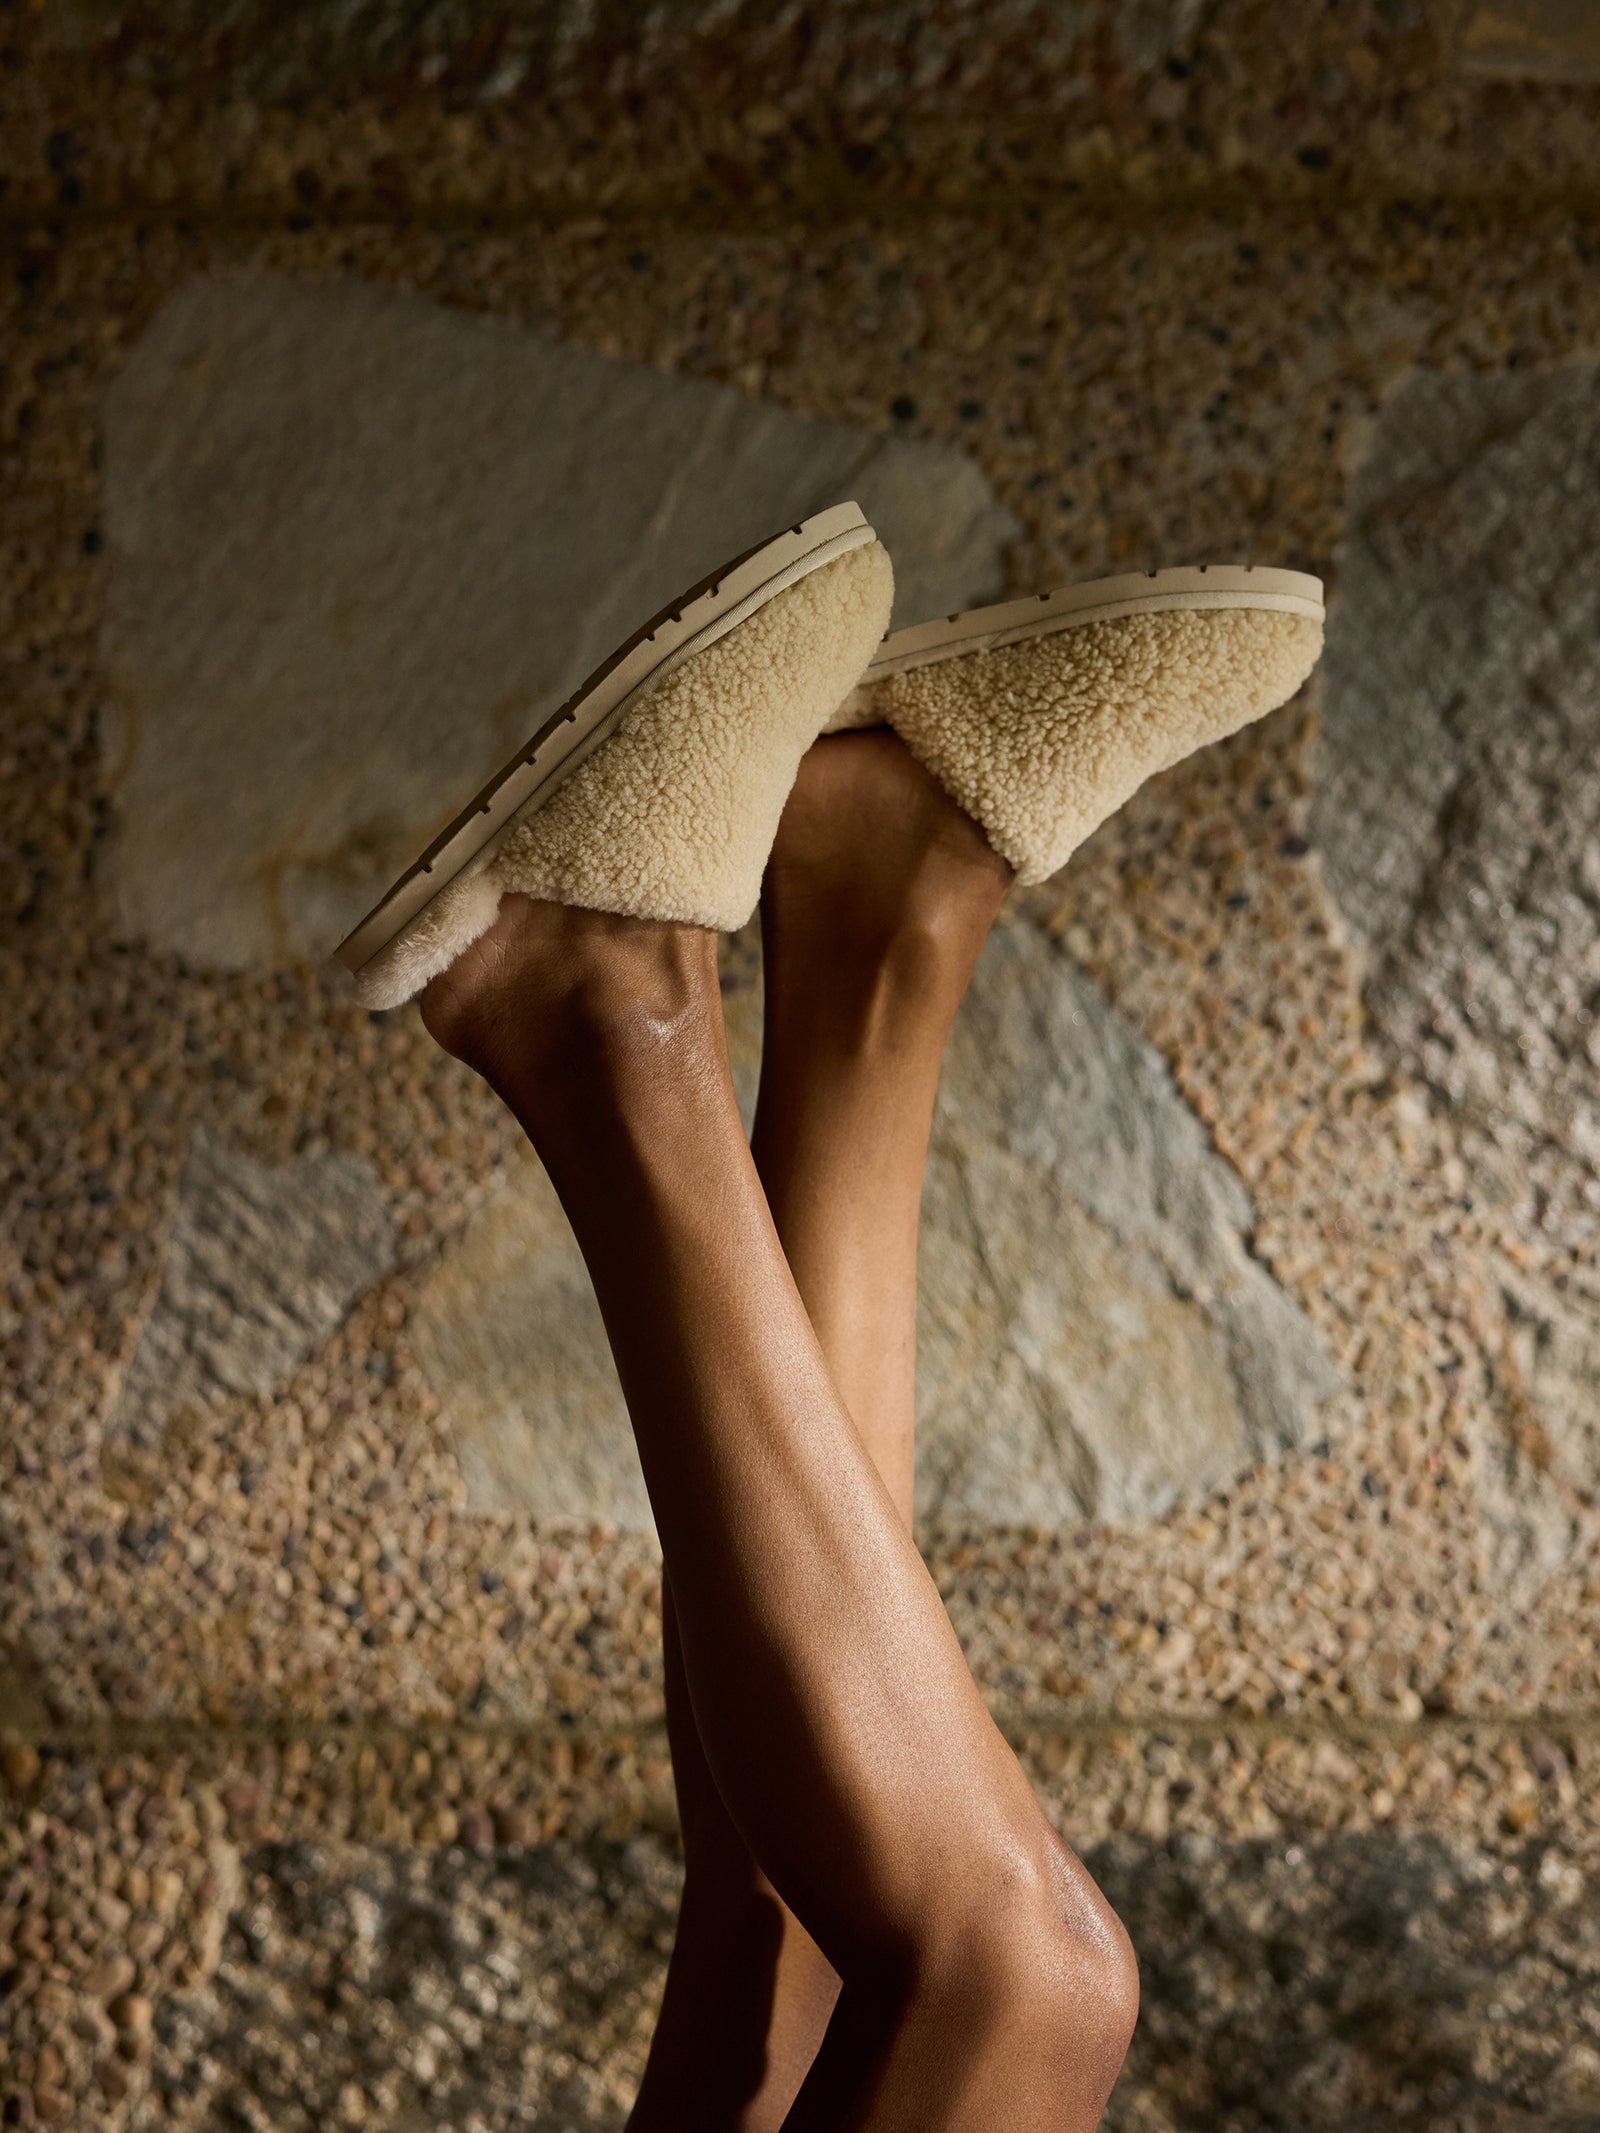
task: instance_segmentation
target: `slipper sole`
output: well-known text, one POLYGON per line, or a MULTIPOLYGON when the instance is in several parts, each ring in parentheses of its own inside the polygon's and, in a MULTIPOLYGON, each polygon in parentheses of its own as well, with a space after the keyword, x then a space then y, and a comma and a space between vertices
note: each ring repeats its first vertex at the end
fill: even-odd
POLYGON ((421 914, 438 894, 476 862, 485 860, 512 823, 539 809, 616 728, 629 706, 693 655, 714 643, 781 591, 842 554, 876 538, 857 505, 848 502, 817 514, 734 558, 651 619, 622 644, 537 731, 435 838, 333 952, 347 969, 357 974, 421 914))
POLYGON ((1316 576, 1287 570, 1238 565, 1210 565, 1125 574, 1087 582, 1029 598, 976 608, 886 635, 861 680, 863 690, 886 676, 925 664, 1040 637, 1092 622, 1176 609, 1245 608, 1282 611, 1323 620, 1325 588, 1316 576))

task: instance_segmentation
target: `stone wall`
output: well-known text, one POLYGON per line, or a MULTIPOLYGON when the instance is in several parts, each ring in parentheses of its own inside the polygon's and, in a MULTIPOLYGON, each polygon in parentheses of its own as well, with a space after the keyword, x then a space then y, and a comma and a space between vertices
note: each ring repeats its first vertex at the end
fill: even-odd
MULTIPOLYGON (((430 1045, 411 1010, 368 1017, 320 954, 474 777, 635 617, 773 520, 859 493, 895 548, 907 614, 1131 565, 1238 559, 1317 569, 1330 583, 1328 656, 1300 701, 1145 791, 996 931, 950 1050, 925 1197, 918 1534, 982 1688, 1060 1826, 1092 1856, 1145 1952, 1146 2019, 1108 2122, 1123 2128, 1587 2127, 1600 2119, 1600 1679, 1595 782, 1600 441, 1600 107, 1584 25, 1560 6, 1094 9, 820 10, 676 10, 575 14, 232 8, 182 16, 82 3, 5 17, 0 42, 0 669, 6 1224, 0 1237, 0 2110, 21 2125, 620 2127, 659 1990, 679 1872, 660 1704, 656 1544, 594 1306, 550 1187, 484 1091, 430 1045)), ((759 944, 727 942, 723 986, 743 1103, 759 1073, 759 944)))

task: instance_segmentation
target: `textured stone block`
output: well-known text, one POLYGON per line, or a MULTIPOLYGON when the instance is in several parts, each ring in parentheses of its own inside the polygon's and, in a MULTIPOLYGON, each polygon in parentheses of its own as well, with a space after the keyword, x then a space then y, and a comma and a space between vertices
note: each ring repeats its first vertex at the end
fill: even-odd
MULTIPOLYGON (((1126 1834, 1090 1849, 1086 1862, 1128 1925, 1142 1962, 1141 2022, 1104 2122, 1109 2133, 1185 2133, 1197 2126, 1274 2126, 1338 2133, 1377 2124, 1411 2133, 1592 2128, 1600 2101, 1600 2063, 1592 2044, 1600 1949, 1593 1868, 1536 1839, 1514 1851, 1419 1833, 1369 1830, 1259 1839, 1184 1832, 1163 1843, 1126 1834)), ((245 2094, 277 2124, 475 2124, 488 2133, 621 2128, 642 2068, 682 1878, 676 1850, 646 1837, 544 1844, 480 1855, 453 1846, 415 1854, 354 1845, 266 1846, 247 1854, 249 1898, 234 1911, 214 1976, 163 2014, 154 2054, 154 2092, 179 2133, 216 2123, 231 2094, 245 2094), (330 1978, 341 1991, 339 2020, 325 2019, 330 1978)))
POLYGON ((340 1323, 357 1296, 395 1263, 395 1243, 385 1195, 374 1167, 366 1158, 345 1152, 303 1157, 281 1166, 266 1164, 202 1131, 194 1137, 181 1175, 177 1207, 157 1296, 125 1377, 112 1431, 154 1445, 169 1421, 185 1410, 231 1395, 267 1393, 340 1323))
POLYGON ((1488 0, 1468 7, 1460 18, 1456 47, 1457 61, 1470 72, 1512 79, 1539 79, 1576 82, 1600 80, 1600 14, 1590 0, 1488 0))
MULTIPOLYGON (((448 70, 487 102, 560 83, 567 68, 600 57, 657 73, 692 62, 702 41, 717 50, 754 48, 781 66, 796 45, 858 105, 908 74, 914 87, 992 75, 1016 88, 1018 69, 1010 48, 1020 17, 1027 34, 1031 74, 1088 70, 1097 29, 1108 28, 1125 63, 1149 69, 1190 48, 1205 15, 1205 0, 1082 0, 1045 10, 1013 0, 944 0, 936 11, 910 0, 834 0, 807 13, 805 37, 781 37, 787 18, 767 0, 547 0, 508 13, 493 0, 349 0, 335 9, 322 0, 168 0, 160 11, 142 12, 128 0, 53 0, 41 29, 48 46, 74 53, 109 47, 139 74, 167 82, 198 78, 230 95, 262 99, 294 98, 416 79, 433 83, 448 70), (900 64, 885 75, 890 53, 900 64)), ((789 86, 781 71, 772 87, 789 86)))

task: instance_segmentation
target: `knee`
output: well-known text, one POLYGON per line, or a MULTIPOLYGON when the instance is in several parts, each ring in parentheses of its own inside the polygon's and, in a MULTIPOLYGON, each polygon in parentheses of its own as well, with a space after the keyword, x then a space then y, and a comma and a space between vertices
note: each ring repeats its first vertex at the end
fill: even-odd
POLYGON ((1114 1910, 1077 1858, 1052 1837, 1050 1850, 1037 1860, 1010 1863, 991 1885, 987 1899, 944 1946, 947 1974, 965 1974, 964 1994, 973 1994, 985 2009, 984 2026, 999 2025, 1057 2094, 1075 2094, 1097 2116, 1116 2081, 1135 2029, 1139 2007, 1139 1969, 1131 1940, 1114 1910))
POLYGON ((1056 1993, 1054 2036, 1058 2055, 1070 2055, 1085 2085, 1095 2091, 1102 2106, 1119 2075, 1135 2031, 1140 2006, 1140 1978, 1136 1954, 1125 1926, 1085 1870, 1079 1868, 1085 1891, 1074 1914, 1062 1921, 1060 1985, 1056 1993))

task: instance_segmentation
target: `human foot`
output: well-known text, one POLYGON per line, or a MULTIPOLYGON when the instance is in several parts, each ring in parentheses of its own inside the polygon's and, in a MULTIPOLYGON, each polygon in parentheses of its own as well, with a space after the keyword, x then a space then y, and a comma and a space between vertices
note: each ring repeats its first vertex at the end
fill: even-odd
POLYGON ((1014 873, 977 826, 892 732, 879 730, 822 737, 806 752, 780 822, 763 886, 762 914, 769 989, 793 983, 810 996, 811 1012, 852 1016, 904 1007, 943 1022, 952 1014, 1014 873), (825 970, 826 984, 810 983, 825 970))
POLYGON ((715 933, 706 928, 622 917, 510 893, 502 897, 495 922, 424 988, 418 1000, 424 1025, 439 1044, 478 1073, 522 1115, 570 1084, 659 1065, 673 1045, 715 1055, 722 1044, 715 933))

